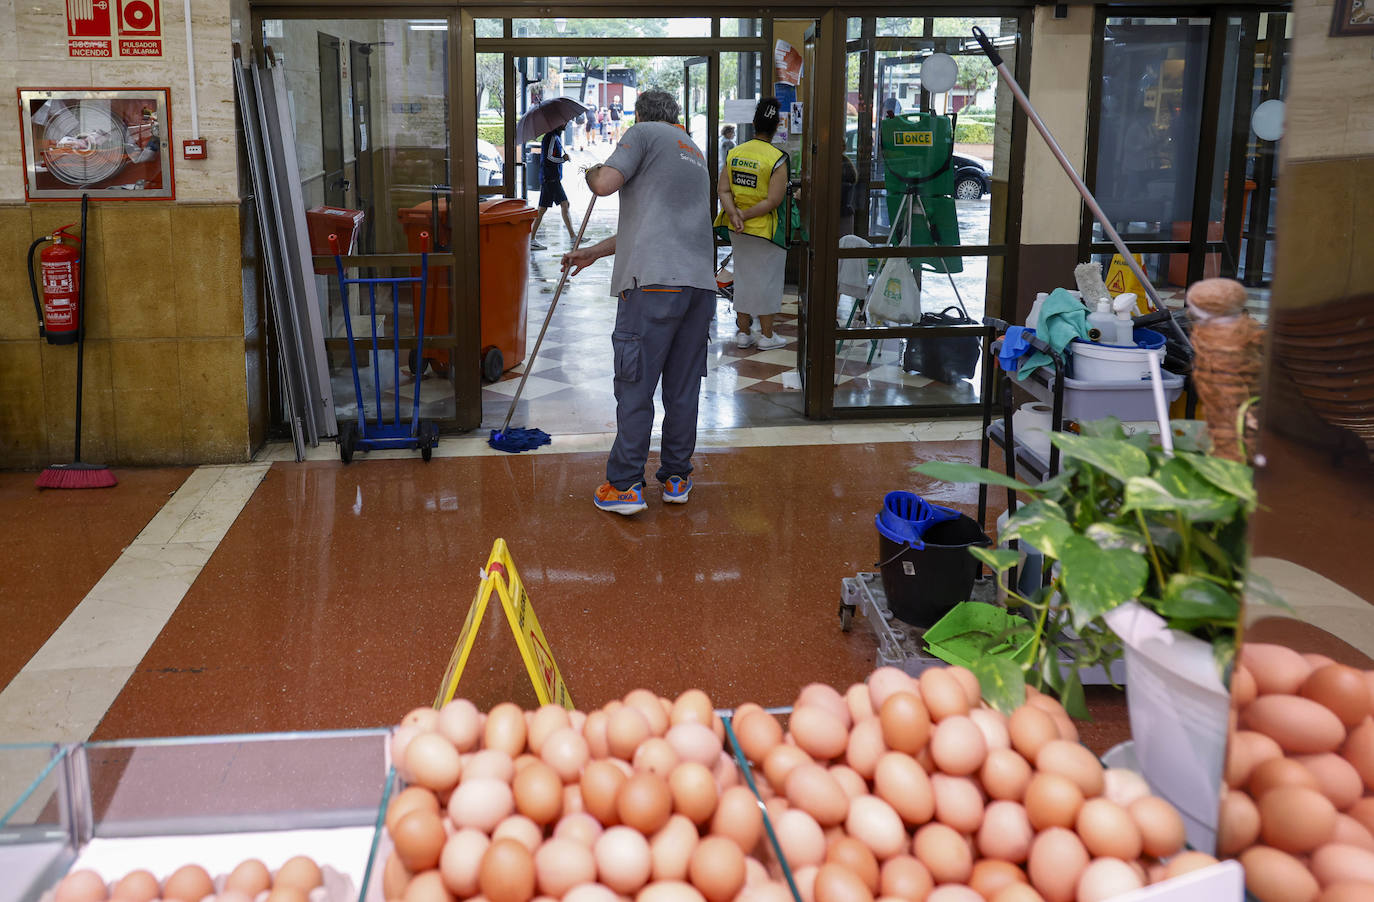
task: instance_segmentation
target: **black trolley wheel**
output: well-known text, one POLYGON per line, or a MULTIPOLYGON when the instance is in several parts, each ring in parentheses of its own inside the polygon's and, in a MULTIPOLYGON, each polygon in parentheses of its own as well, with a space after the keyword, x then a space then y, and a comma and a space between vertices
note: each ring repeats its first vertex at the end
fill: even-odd
POLYGON ((841 603, 839 607, 839 615, 841 630, 846 633, 851 632, 853 619, 855 612, 855 606, 849 604, 841 603))
POLYGON ((356 424, 350 423, 345 426, 339 437, 339 451, 342 462, 346 465, 351 463, 357 444, 359 436, 356 424))
POLYGON ((437 446, 439 435, 438 425, 431 421, 420 423, 418 439, 422 460, 427 463, 432 459, 433 449, 437 446))
POLYGON ((410 349, 408 353, 408 367, 412 375, 418 374, 423 375, 423 371, 430 363, 429 358, 421 358, 419 349, 410 349))
POLYGON ((489 383, 498 381, 505 370, 503 356, 501 350, 494 346, 490 346, 483 350, 481 361, 481 370, 483 379, 489 383))

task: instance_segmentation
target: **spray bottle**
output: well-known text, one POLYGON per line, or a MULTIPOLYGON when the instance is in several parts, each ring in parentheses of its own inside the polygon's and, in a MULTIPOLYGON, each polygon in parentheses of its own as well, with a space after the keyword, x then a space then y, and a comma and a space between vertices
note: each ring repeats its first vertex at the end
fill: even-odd
POLYGON ((1115 298, 1112 303, 1112 308, 1115 313, 1115 340, 1111 343, 1124 346, 1130 346, 1134 344, 1134 325, 1131 311, 1136 310, 1138 299, 1135 293, 1123 293, 1115 298))
POLYGON ((1116 335, 1116 320, 1113 314, 1110 300, 1103 299, 1098 301, 1095 312, 1089 313, 1087 317, 1088 334, 1091 341, 1101 343, 1112 344, 1116 335))

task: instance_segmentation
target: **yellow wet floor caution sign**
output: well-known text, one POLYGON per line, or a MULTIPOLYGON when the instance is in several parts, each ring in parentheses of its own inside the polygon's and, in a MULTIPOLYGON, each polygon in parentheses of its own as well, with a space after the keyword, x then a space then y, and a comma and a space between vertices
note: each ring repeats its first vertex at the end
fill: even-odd
POLYGON ((473 648, 478 630, 491 598, 497 596, 510 626, 540 704, 554 703, 572 711, 573 703, 514 563, 504 540, 498 538, 494 544, 476 594, 458 638, 434 706, 440 708, 455 696, 458 683, 473 648))
MULTIPOLYGON (((1130 292, 1137 296, 1137 309, 1141 315, 1149 312, 1149 300, 1143 286, 1120 254, 1114 254, 1104 280, 1107 290, 1114 296, 1130 292)), ((1143 255, 1134 254, 1135 261, 1143 267, 1143 255)))

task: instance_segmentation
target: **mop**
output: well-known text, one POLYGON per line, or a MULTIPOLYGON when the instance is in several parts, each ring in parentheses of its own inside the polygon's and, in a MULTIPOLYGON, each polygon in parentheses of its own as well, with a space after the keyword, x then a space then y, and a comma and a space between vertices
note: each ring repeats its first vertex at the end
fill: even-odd
MULTIPOLYGON (((509 453, 519 453, 551 443, 551 437, 542 430, 535 428, 510 428, 510 424, 521 396, 533 367, 558 302, 570 275, 570 267, 564 267, 532 352, 529 357, 501 428, 491 431, 488 443, 494 449, 509 453)), ((572 247, 574 253, 580 246, 594 207, 596 196, 592 195, 572 247)))
POLYGON ((1181 343, 1191 351, 1192 346, 1182 328, 1167 311, 1152 283, 1079 175, 1038 114, 1004 62, 1000 54, 982 29, 976 26, 971 31, 982 50, 1012 92, 1015 99, 1046 143, 1049 148, 1132 273, 1144 288, 1152 309, 1165 315, 1167 324, 1181 343))

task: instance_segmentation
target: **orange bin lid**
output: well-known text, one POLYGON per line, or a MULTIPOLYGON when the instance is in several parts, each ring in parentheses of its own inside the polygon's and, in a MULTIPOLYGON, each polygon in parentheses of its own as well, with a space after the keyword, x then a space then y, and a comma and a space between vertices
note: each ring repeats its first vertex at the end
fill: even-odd
POLYGON ((495 198, 479 203, 479 220, 482 225, 531 221, 537 216, 537 210, 519 198, 495 198))

